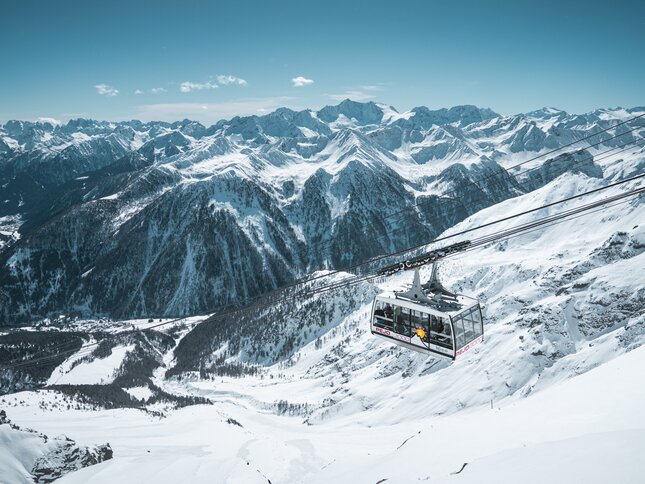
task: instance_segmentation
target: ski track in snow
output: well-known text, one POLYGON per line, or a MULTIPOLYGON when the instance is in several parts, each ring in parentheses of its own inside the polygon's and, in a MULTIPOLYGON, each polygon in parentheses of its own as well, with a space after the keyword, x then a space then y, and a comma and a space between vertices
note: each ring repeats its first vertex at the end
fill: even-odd
MULTIPOLYGON (((62 385, 69 384, 108 384, 115 380, 116 372, 119 368, 127 354, 134 349, 134 345, 127 346, 118 346, 112 349, 110 355, 104 358, 95 358, 89 362, 83 362, 75 366, 70 370, 70 366, 66 362, 55 370, 47 383, 53 385, 58 384, 62 385)), ((81 356, 89 356, 94 348, 89 351, 85 350, 81 356)), ((72 361, 77 361, 78 358, 73 357, 72 361)))

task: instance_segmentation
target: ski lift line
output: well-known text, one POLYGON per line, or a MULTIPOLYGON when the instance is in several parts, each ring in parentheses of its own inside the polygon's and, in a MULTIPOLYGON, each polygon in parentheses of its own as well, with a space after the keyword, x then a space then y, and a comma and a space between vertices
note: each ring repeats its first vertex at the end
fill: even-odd
MULTIPOLYGON (((286 285, 274 289, 267 293, 261 294, 248 301, 251 302, 256 298, 260 298, 264 296, 271 297, 269 296, 278 295, 282 291, 323 278, 326 278, 340 272, 348 272, 360 267, 388 257, 399 255, 406 252, 417 249, 425 245, 450 238, 461 234, 457 234, 423 244, 394 253, 386 254, 374 257, 357 264, 333 270, 317 276, 306 276, 286 285)), ((630 148, 628 145, 638 144, 645 141, 645 138, 637 141, 630 141, 619 146, 597 154, 596 156, 608 154, 601 158, 597 158, 599 161, 615 155, 630 148), (624 148, 616 153, 607 154, 620 148, 624 148)), ((594 155, 577 161, 571 165, 572 167, 589 160, 594 160, 594 155)), ((518 176, 541 167, 537 166, 511 176, 518 176)), ((403 210, 384 217, 387 218, 413 208, 415 206, 410 206, 403 210)), ((506 172, 499 173, 495 173, 494 176, 498 176, 506 172)), ((309 247, 315 247, 320 244, 313 244, 309 247)), ((327 245, 331 244, 328 240, 327 245)))
POLYGON ((505 237, 509 235, 521 234, 528 230, 545 225, 557 220, 568 219, 573 215, 588 211, 598 207, 603 207, 614 202, 633 196, 645 193, 645 187, 639 187, 639 188, 610 197, 562 212, 555 215, 546 217, 538 221, 528 223, 506 230, 501 233, 483 237, 471 243, 467 250, 473 249, 492 242, 496 242, 500 236, 505 237))
MULTIPOLYGON (((460 235, 467 233, 514 218, 546 208, 570 201, 575 199, 595 193, 620 185, 643 178, 645 174, 642 174, 622 180, 594 189, 546 204, 540 207, 537 207, 500 219, 469 229, 437 239, 433 242, 443 241, 454 237, 460 235)), ((416 247, 424 246, 422 244, 416 247)))
MULTIPOLYGON (((504 237, 535 228, 553 221, 569 217, 578 213, 590 210, 596 207, 605 205, 613 202, 619 200, 645 192, 645 186, 628 192, 623 193, 564 211, 541 219, 537 221, 530 222, 505 230, 492 234, 487 235, 470 241, 464 250, 456 251, 440 258, 448 257, 460 253, 478 248, 483 245, 497 241, 500 237, 504 237)), ((357 277, 376 277, 388 274, 377 273, 376 275, 372 274, 364 276, 354 276, 357 277)), ((342 285, 343 281, 338 281, 331 288, 342 285)))
POLYGON ((584 211, 590 210, 599 206, 603 206, 618 200, 637 195, 645 192, 645 187, 640 187, 628 192, 625 192, 577 207, 549 216, 543 218, 537 221, 530 222, 493 234, 481 237, 470 242, 470 243, 464 250, 469 250, 491 242, 495 242, 499 236, 518 233, 534 227, 549 223, 554 220, 559 220, 584 211))
MULTIPOLYGON (((588 161, 589 159, 593 159, 593 161, 601 161, 622 152, 626 151, 631 148, 640 147, 639 145, 645 141, 645 137, 636 141, 629 141, 615 147, 611 149, 601 152, 594 156, 579 160, 572 165, 572 167, 584 161, 588 161), (616 153, 611 153, 612 151, 616 151, 616 153)), ((541 167, 539 166, 524 171, 520 173, 520 175, 539 168, 541 167)))
MULTIPOLYGON (((627 203, 630 200, 622 200, 628 196, 633 196, 641 193, 645 193, 645 189, 641 188, 632 192, 622 195, 605 199, 574 210, 564 212, 555 217, 548 217, 537 222, 533 223, 525 224, 504 232, 479 239, 474 241, 463 250, 446 255, 440 258, 442 259, 473 251, 496 242, 541 229, 545 224, 549 226, 572 219, 577 218, 581 212, 585 212, 595 208, 594 212, 605 209, 607 205, 623 203, 627 203)), ((388 276, 400 271, 390 271, 386 273, 380 271, 378 275, 388 276)), ((413 269, 419 267, 413 265, 400 270, 413 269)))
MULTIPOLYGON (((530 159, 507 168, 507 170, 511 170, 517 167, 561 150, 562 149, 569 147, 603 133, 622 125, 626 124, 643 117, 645 113, 643 113, 604 129, 589 135, 550 151, 542 154, 530 159)), ((606 142, 621 135, 615 135, 608 139, 592 145, 587 146, 592 147, 606 142)), ((642 128, 642 126, 639 126, 622 134, 634 131, 635 129, 642 128)))
MULTIPOLYGON (((573 215, 581 216, 585 212, 595 208, 601 210, 605 208, 597 208, 616 201, 645 192, 645 187, 639 188, 568 210, 548 217, 494 234, 490 234, 479 238, 472 241, 466 250, 450 254, 446 257, 456 256, 486 245, 542 228, 545 225, 563 221, 573 215)), ((354 275, 326 286, 310 289, 302 293, 297 293, 290 296, 286 300, 297 300, 337 289, 346 286, 348 287, 357 283, 378 278, 381 275, 372 273, 364 276, 354 275)), ((82 346, 77 350, 69 350, 28 360, 22 360, 13 364, 9 363, 2 364, 1 368, 7 369, 16 368, 28 368, 46 361, 54 359, 67 354, 72 354, 91 347, 97 346, 100 342, 94 342, 82 346)), ((215 321, 231 315, 249 311, 258 307, 267 306, 267 304, 258 301, 242 308, 237 307, 214 315, 203 322, 215 321)), ((182 317, 174 320, 155 324, 147 328, 130 330, 119 333, 115 333, 102 340, 103 341, 135 332, 153 329, 183 320, 188 317, 182 317)), ((604 187, 577 196, 583 196, 587 194, 610 188, 616 185, 644 177, 645 174, 604 187)), ((514 218, 525 214, 521 213, 509 218, 514 218)))
MULTIPOLYGON (((542 164, 517 173, 510 173, 511 170, 535 160, 540 157, 535 157, 507 168, 501 167, 503 171, 493 173, 471 182, 475 185, 479 187, 478 183, 493 178, 505 175, 509 175, 515 177, 522 175, 541 168, 542 164)), ((405 211, 415 207, 421 206, 431 200, 425 198, 397 212, 387 215, 382 219, 393 217, 405 211)), ((606 142, 632 132, 643 127, 639 126, 628 131, 618 134, 600 142, 588 146, 583 149, 595 147, 606 142)), ((636 141, 629 141, 621 145, 597 154, 596 156, 601 155, 622 147, 633 144, 637 144, 645 140, 641 139, 636 141)), ((598 159, 593 155, 577 161, 571 166, 574 166, 585 161, 598 159)), ((444 192, 436 196, 443 197, 451 193, 459 193, 455 188, 444 192)), ((481 200, 481 197, 473 199, 476 200, 481 200)), ((551 160, 550 158, 544 162, 551 160)))
MULTIPOLYGON (((520 233, 505 236, 501 239, 503 241, 531 233, 545 228, 550 227, 594 213, 601 212, 607 208, 631 202, 629 199, 620 199, 622 200, 608 202, 604 205, 588 211, 570 216, 564 219, 549 222, 543 226, 535 227, 529 230, 525 230, 520 233)), ((469 248, 458 254, 474 251, 481 248, 486 247, 500 241, 499 239, 479 244, 475 247, 469 248)), ((457 254, 451 254, 445 258, 452 257, 457 254)))
POLYGON ((424 243, 389 254, 375 257, 364 263, 358 264, 348 270, 352 270, 367 264, 376 262, 385 258, 398 256, 421 248, 431 244, 444 241, 490 226, 530 213, 546 208, 570 201, 577 198, 585 196, 626 183, 643 178, 645 174, 643 174, 623 180, 579 194, 556 201, 543 206, 534 208, 475 227, 442 237, 429 242, 424 243))
POLYGON ((570 216, 566 218, 548 222, 545 225, 531 228, 520 233, 508 234, 494 240, 485 241, 480 243, 476 246, 470 247, 461 252, 448 255, 444 258, 449 258, 462 255, 483 248, 487 247, 497 242, 504 241, 531 233, 569 221, 594 213, 600 212, 609 207, 617 206, 622 204, 629 203, 630 199, 621 199, 623 200, 607 202, 607 204, 588 211, 570 216))
MULTIPOLYGON (((444 258, 456 257, 476 250, 498 242, 527 234, 568 221, 576 219, 592 213, 603 211, 608 207, 630 202, 625 197, 621 197, 620 201, 607 199, 603 200, 602 206, 587 207, 580 213, 571 213, 562 218, 546 220, 539 224, 532 224, 528 227, 523 227, 521 231, 508 232, 494 238, 480 241, 464 250, 447 255, 444 258)), ((362 276, 354 276, 338 282, 333 285, 326 286, 317 291, 314 295, 343 287, 352 285, 360 282, 367 281, 381 277, 382 276, 370 274, 362 276)), ((633 196, 641 193, 645 193, 645 189, 640 189, 626 195, 633 196)))
MULTIPOLYGON (((550 222, 546 225, 532 228, 523 232, 504 236, 497 239, 484 242, 474 247, 469 248, 461 252, 451 254, 446 256, 446 258, 456 257, 493 244, 494 243, 507 240, 534 232, 539 230, 582 217, 589 214, 599 212, 605 209, 605 207, 601 207, 590 211, 586 212, 564 219, 550 222)), ((349 287, 355 284, 376 279, 383 276, 365 275, 367 276, 357 276, 351 280, 344 282, 340 282, 332 287, 324 287, 323 290, 317 292, 316 295, 346 286, 349 287)), ((630 202, 629 200, 621 200, 623 201, 613 202, 607 205, 612 206, 630 202)))
MULTIPOLYGON (((631 145, 637 145, 645 141, 645 139, 639 139, 641 140, 629 141, 621 145, 579 160, 570 165, 572 167, 587 161, 596 159, 600 161, 624 151, 630 150, 631 145), (614 153, 608 154, 620 148, 624 148, 614 153)), ((302 278, 282 287, 286 288, 295 286, 305 282, 327 277, 336 273, 345 271, 352 270, 352 267, 345 267, 311 278, 302 278)), ((505 174, 514 177, 520 176, 537 169, 541 168, 541 165, 511 175, 505 168, 502 172, 497 172, 477 180, 477 182, 505 174)), ((383 220, 396 216, 423 204, 430 200, 424 199, 402 209, 385 216, 383 220)), ((309 245, 309 250, 315 247, 329 247, 334 241, 321 242, 309 245)), ((612 137, 606 140, 602 141, 602 143, 631 132, 642 127, 639 126, 633 129, 612 137)), ((456 189, 444 191, 441 195, 444 196, 452 192, 457 193, 456 189)), ((483 197, 477 197, 470 200, 483 200, 483 197)), ((374 222, 366 225, 366 227, 375 226, 374 222)), ((281 288, 277 288, 272 291, 279 291, 281 288)), ((519 186, 524 182, 518 181, 519 186)), ((476 187, 478 183, 473 182, 476 187)), ((377 258, 382 256, 376 256, 377 258)), ((365 262, 373 260, 371 259, 365 262)))

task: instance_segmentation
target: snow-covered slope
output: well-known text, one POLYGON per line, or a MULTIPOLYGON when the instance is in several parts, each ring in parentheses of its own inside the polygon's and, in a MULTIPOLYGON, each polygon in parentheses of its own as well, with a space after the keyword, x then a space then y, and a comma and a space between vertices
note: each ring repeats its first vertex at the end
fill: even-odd
POLYGON ((504 482, 557 483, 585 482, 603 484, 607 482, 638 483, 645 471, 640 456, 645 445, 645 421, 641 410, 645 402, 644 386, 636 384, 645 361, 645 348, 641 347, 585 374, 555 385, 529 398, 504 401, 447 416, 431 416, 419 409, 417 402, 406 399, 404 408, 394 409, 387 406, 373 412, 371 423, 357 423, 353 417, 338 418, 316 426, 304 426, 295 418, 263 414, 247 408, 238 400, 182 409, 163 419, 150 418, 146 414, 129 410, 90 413, 74 411, 52 413, 37 407, 38 394, 21 395, 31 406, 12 409, 16 419, 54 434, 64 430, 82 441, 90 441, 98 435, 110 441, 116 453, 113 459, 66 476, 60 483, 149 482, 170 483, 221 482, 259 483, 276 482, 380 482, 406 483, 418 481, 492 483, 504 482), (389 423, 394 413, 397 423, 389 423))
POLYGON ((49 483, 71 472, 112 458, 112 451, 109 444, 89 447, 77 445, 75 441, 61 434, 53 438, 28 428, 23 428, 11 422, 4 410, 0 410, 0 478, 3 483, 11 484, 34 483, 49 483))
POLYGON ((48 385, 81 384, 108 384, 113 382, 119 369, 128 353, 134 350, 134 345, 128 346, 119 346, 111 349, 111 353, 107 357, 86 362, 81 361, 76 355, 64 362, 51 376, 48 381, 48 385))

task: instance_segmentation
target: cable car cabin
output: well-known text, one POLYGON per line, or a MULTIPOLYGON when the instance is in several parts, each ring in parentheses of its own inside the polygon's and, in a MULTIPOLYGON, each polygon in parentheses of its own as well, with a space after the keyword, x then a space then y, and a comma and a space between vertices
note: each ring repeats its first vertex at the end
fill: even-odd
POLYGON ((422 286, 419 282, 418 271, 415 271, 415 279, 409 291, 386 293, 376 296, 372 308, 371 331, 373 335, 383 338, 392 343, 417 351, 454 359, 462 354, 483 340, 483 323, 481 311, 478 301, 463 295, 453 294, 443 288, 436 278, 436 272, 433 267, 433 276, 430 282, 422 286), (432 295, 427 294, 429 289, 434 289, 432 295))

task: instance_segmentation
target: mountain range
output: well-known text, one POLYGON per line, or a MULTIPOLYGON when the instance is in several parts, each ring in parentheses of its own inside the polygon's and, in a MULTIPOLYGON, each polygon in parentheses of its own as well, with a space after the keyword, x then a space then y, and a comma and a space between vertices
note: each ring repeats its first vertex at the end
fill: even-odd
POLYGON ((619 175, 597 161, 610 149, 627 156, 642 153, 645 117, 621 123, 644 112, 645 108, 599 109, 579 116, 551 108, 506 117, 472 105, 433 110, 421 106, 402 113, 384 104, 347 101, 315 111, 279 109, 267 115, 236 117, 207 127, 193 121, 163 122, 71 120, 67 123, 9 121, 0 127, 0 325, 11 326, 49 318, 90 317, 125 318, 205 314, 226 304, 241 302, 292 281, 314 270, 343 268, 372 257, 426 242, 474 213, 508 199, 537 190, 565 173, 608 178, 643 172, 644 161, 621 166, 619 175), (576 143, 567 151, 549 154, 558 147, 576 143))

